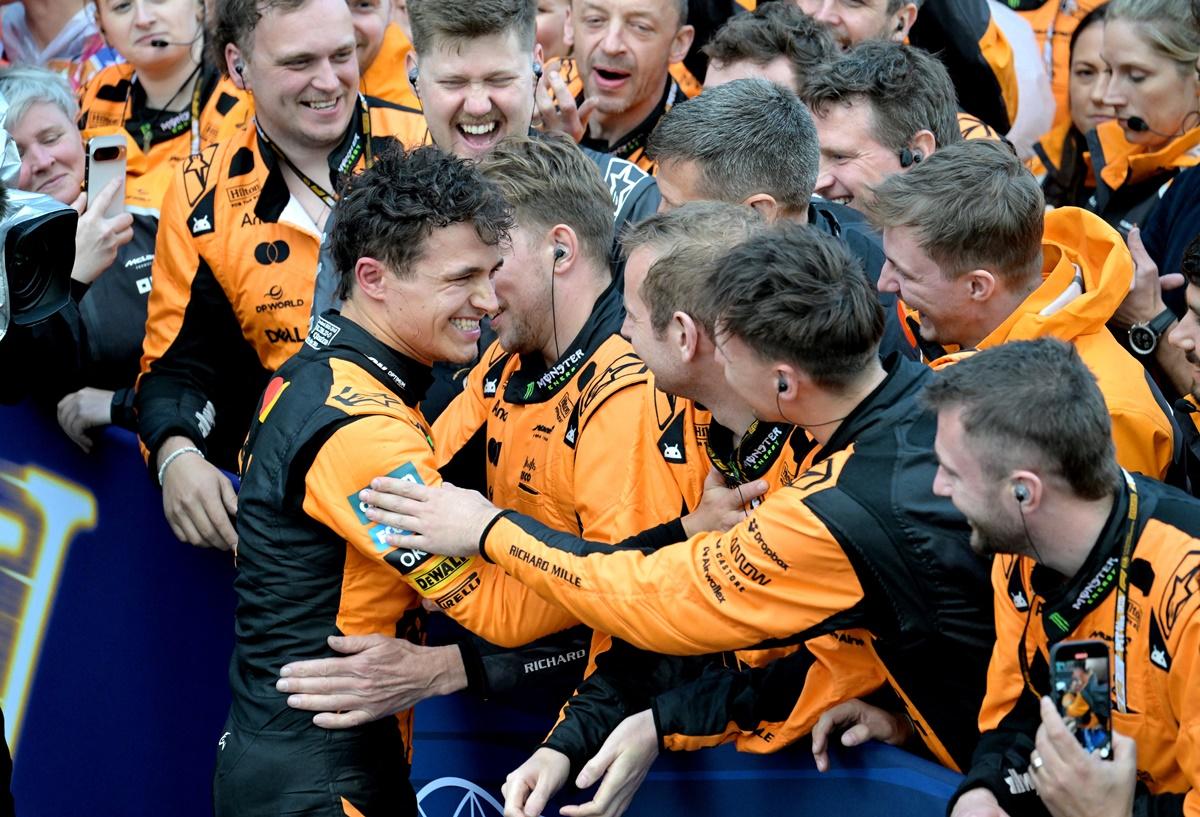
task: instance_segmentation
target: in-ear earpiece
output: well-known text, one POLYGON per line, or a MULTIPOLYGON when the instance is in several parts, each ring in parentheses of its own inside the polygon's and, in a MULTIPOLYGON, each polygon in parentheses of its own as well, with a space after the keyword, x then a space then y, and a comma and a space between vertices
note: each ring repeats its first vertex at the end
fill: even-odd
POLYGON ((541 63, 537 61, 533 61, 532 68, 535 78, 536 79, 540 79, 543 74, 543 67, 541 63))
POLYGON ((1020 503, 1026 502, 1029 498, 1029 493, 1027 487, 1020 483, 1014 485, 1012 490, 1014 498, 1020 503))
POLYGON ((923 154, 918 151, 913 151, 905 146, 899 153, 899 161, 902 168, 907 168, 915 164, 919 164, 923 159, 923 154))
POLYGON ((777 381, 777 388, 779 393, 785 392, 787 388, 787 384, 785 379, 781 375, 777 381))
POLYGON ((239 76, 244 78, 244 63, 240 61, 235 63, 234 68, 235 71, 239 76))
POLYGON ((409 70, 408 75, 408 79, 411 85, 415 88, 419 74, 418 67, 414 67, 409 70))
POLYGON ((558 261, 564 258, 568 254, 565 248, 561 246, 556 246, 553 253, 555 261, 558 261))

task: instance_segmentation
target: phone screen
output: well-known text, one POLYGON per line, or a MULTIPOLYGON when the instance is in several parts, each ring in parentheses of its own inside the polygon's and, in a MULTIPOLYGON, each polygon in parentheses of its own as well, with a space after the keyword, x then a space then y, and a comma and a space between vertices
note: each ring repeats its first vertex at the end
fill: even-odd
POLYGON ((1052 656, 1052 697, 1069 730, 1084 750, 1109 760, 1112 751, 1110 683, 1108 649, 1104 642, 1068 642, 1056 646, 1052 656))

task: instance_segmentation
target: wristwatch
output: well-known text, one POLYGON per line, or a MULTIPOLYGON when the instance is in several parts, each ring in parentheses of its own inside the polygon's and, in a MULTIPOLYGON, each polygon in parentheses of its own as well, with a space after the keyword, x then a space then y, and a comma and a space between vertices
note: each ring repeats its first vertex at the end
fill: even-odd
POLYGON ((1146 357, 1152 355, 1157 348, 1160 338, 1176 319, 1175 314, 1167 307, 1150 321, 1136 323, 1131 326, 1129 332, 1129 344, 1132 351, 1139 356, 1146 357))

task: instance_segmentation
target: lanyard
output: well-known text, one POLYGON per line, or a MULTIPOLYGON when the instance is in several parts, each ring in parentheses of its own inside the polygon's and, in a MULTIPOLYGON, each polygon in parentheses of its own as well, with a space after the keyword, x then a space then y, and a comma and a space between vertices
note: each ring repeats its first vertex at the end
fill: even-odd
MULTIPOLYGON (((199 154, 201 147, 200 124, 201 100, 204 82, 202 71, 202 64, 198 64, 185 82, 167 103, 168 107, 179 95, 189 82, 195 81, 189 112, 189 122, 191 134, 190 155, 199 154)), ((148 154, 152 146, 155 126, 160 125, 161 114, 151 122, 142 122, 139 129, 141 134, 141 147, 143 154, 148 154)), ((122 119, 127 123, 130 117, 130 109, 133 86, 132 78, 126 96, 124 113, 122 119)))
MULTIPOLYGON (((332 210, 337 203, 338 195, 313 180, 297 167, 292 161, 269 137, 256 120, 256 126, 259 137, 276 153, 293 173, 328 207, 332 210)), ((373 155, 371 145, 371 129, 370 114, 365 100, 360 94, 359 102, 365 159, 365 167, 369 168, 373 163, 373 155)), ((350 168, 356 164, 358 147, 354 146, 343 165, 350 168)))
MULTIPOLYGON (((1138 496, 1136 484, 1131 475, 1123 469, 1123 473, 1129 492, 1129 506, 1126 523, 1125 536, 1118 568, 1118 572, 1114 618, 1113 658, 1112 665, 1113 682, 1112 687, 1116 708, 1123 713, 1127 711, 1126 668, 1126 646, 1127 602, 1129 578, 1128 569, 1131 561, 1138 510, 1138 496)), ((1032 682, 1026 643, 1029 627, 1037 606, 1033 602, 1033 595, 1031 592, 1029 608, 1021 638, 1018 656, 1025 686, 1037 697, 1041 697, 1032 682)))

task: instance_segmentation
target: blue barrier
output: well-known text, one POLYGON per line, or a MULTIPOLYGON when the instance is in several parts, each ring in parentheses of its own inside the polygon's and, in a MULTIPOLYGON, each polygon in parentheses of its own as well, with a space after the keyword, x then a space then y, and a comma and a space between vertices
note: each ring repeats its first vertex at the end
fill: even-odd
MULTIPOLYGON (((78 451, 50 418, 27 406, 0 407, 0 699, 15 760, 13 788, 20 817, 55 817, 84 813, 138 817, 164 814, 192 817, 211 814, 210 783, 217 742, 228 707, 227 667, 233 640, 233 568, 229 554, 192 548, 176 542, 162 517, 161 504, 130 435, 109 429, 89 456, 78 451)), ((739 754, 728 748, 660 757, 634 802, 630 815, 753 813, 940 816, 959 776, 899 750, 875 745, 835 755, 832 771, 818 775, 804 746, 764 757, 739 754)), ((421 703, 416 718, 414 781, 425 817, 498 814, 503 777, 527 757, 551 721, 513 705, 453 696, 421 703)), ((561 803, 587 798, 577 792, 564 794, 561 803)), ((557 815, 557 800, 544 813, 557 815)))

